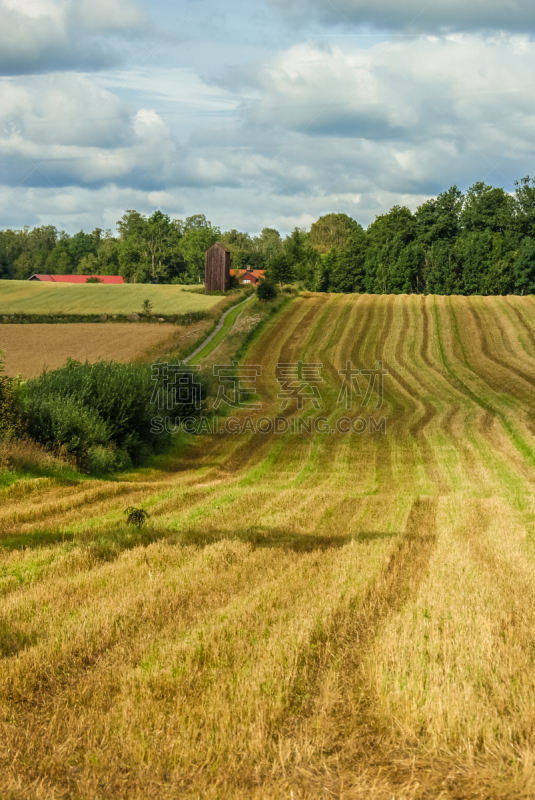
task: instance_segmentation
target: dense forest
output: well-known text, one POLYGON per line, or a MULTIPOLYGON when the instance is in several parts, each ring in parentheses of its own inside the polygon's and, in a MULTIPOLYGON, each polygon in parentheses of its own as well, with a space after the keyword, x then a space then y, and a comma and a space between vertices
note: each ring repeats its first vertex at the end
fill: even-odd
POLYGON ((204 250, 219 239, 231 248, 233 267, 263 269, 277 283, 297 282, 312 291, 387 293, 482 294, 535 294, 535 180, 527 177, 516 183, 515 194, 478 182, 463 195, 455 186, 420 206, 414 214, 406 207, 396 206, 365 228, 345 214, 326 214, 305 231, 297 228, 284 239, 275 228, 265 228, 258 237, 233 230, 224 233, 200 215, 177 221, 158 210, 148 218, 135 211, 127 211, 117 225, 116 235, 98 228, 91 233, 80 232, 70 236, 52 226, 0 231, 0 279, 26 279, 34 273, 73 274, 120 274, 128 282, 192 284, 203 282, 204 250))

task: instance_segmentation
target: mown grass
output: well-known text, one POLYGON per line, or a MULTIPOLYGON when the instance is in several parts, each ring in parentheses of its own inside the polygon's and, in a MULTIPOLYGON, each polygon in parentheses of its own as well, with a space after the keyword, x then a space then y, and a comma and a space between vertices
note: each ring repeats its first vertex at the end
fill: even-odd
POLYGON ((35 442, 29 439, 17 440, 7 439, 0 439, 0 489, 20 483, 25 480, 31 480, 51 478, 64 482, 83 480, 84 476, 67 460, 51 453, 35 442))
POLYGON ((260 335, 251 337, 246 318, 256 319, 254 301, 244 309, 244 329, 225 339, 206 361, 232 355, 248 339, 240 362, 263 365, 256 389, 264 408, 250 416, 324 415, 331 425, 342 416, 386 416, 387 435, 226 435, 176 438, 175 448, 148 468, 113 481, 62 483, 52 479, 7 488, 0 510, 0 795, 10 797, 312 798, 321 796, 391 798, 533 797, 534 793, 535 688, 533 683, 535 614, 534 477, 529 454, 535 446, 533 383, 535 379, 535 303, 530 299, 311 296, 297 298, 264 320, 260 335), (276 365, 300 360, 323 364, 322 409, 279 409, 276 365), (338 405, 339 371, 349 361, 366 369, 383 360, 389 372, 382 408, 338 405), (124 524, 125 507, 143 506, 151 517, 140 531, 124 524))
POLYGON ((0 281, 0 315, 33 314, 55 315, 70 314, 93 315, 108 314, 125 315, 135 313, 141 314, 143 301, 147 299, 152 303, 152 314, 173 315, 209 310, 221 301, 220 297, 206 295, 195 291, 198 287, 192 286, 129 284, 117 285, 77 284, 59 284, 23 281, 5 281, 0 281))

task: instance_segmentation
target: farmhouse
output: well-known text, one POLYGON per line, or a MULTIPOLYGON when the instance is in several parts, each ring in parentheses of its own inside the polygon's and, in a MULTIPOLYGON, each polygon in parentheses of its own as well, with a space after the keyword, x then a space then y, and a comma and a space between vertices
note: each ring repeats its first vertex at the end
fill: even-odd
POLYGON ((252 269, 249 265, 243 270, 231 270, 230 272, 231 276, 237 276, 239 284, 256 285, 264 278, 264 270, 258 270, 252 269))
POLYGON ((124 284, 124 279, 120 276, 106 276, 100 275, 96 276, 84 275, 56 275, 34 274, 27 280, 34 281, 82 284, 87 282, 88 278, 98 278, 99 281, 104 284, 124 284))
POLYGON ((230 287, 230 260, 231 254, 229 248, 220 242, 217 242, 206 251, 205 264, 205 292, 220 291, 228 291, 230 287))

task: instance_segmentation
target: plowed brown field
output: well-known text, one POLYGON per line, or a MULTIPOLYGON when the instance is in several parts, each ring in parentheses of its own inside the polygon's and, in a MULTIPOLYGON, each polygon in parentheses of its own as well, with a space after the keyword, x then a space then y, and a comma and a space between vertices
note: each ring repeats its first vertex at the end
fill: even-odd
POLYGON ((0 324, 0 349, 6 349, 5 374, 13 376, 20 373, 24 378, 37 377, 45 366, 49 369, 55 369, 63 365, 69 357, 81 361, 93 361, 111 359, 121 362, 127 362, 140 358, 157 348, 176 348, 195 342, 210 323, 200 323, 190 326, 179 327, 169 324, 148 323, 138 324, 105 323, 97 324, 84 323, 64 324, 0 324))
POLYGON ((531 798, 535 796, 535 401, 535 303, 532 298, 313 296, 298 298, 271 320, 241 362, 263 366, 257 389, 265 407, 250 417, 324 416, 328 421, 317 434, 221 434, 177 439, 175 451, 155 469, 110 482, 26 481, 0 495, 0 796, 8 798, 320 798, 531 798), (323 363, 320 407, 278 409, 277 363, 323 363), (383 407, 339 406, 340 371, 348 362, 371 369, 382 359, 387 372, 383 407), (386 419, 386 433, 332 433, 340 419, 370 416, 386 419), (142 504, 151 517, 140 533, 125 527, 123 509, 142 504))

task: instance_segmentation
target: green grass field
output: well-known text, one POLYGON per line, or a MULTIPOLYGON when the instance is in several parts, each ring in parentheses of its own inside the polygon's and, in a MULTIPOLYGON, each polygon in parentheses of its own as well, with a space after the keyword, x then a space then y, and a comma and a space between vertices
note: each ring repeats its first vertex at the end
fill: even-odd
POLYGON ((85 285, 61 284, 0 280, 0 315, 21 314, 119 314, 141 313, 143 301, 147 299, 153 304, 153 314, 176 314, 209 310, 220 302, 221 298, 217 296, 209 296, 190 291, 199 287, 185 287, 174 285, 148 285, 144 284, 102 285, 93 284, 85 285))

